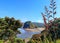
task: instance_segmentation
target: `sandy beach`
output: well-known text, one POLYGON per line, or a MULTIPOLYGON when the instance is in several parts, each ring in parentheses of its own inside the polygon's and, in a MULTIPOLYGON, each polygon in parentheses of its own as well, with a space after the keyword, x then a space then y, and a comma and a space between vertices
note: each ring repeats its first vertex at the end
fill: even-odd
POLYGON ((34 32, 39 32, 45 30, 45 28, 38 28, 30 29, 28 28, 24 30, 34 32))
MULTIPOLYGON (((36 28, 32 29, 26 28, 28 29, 24 29, 27 31, 34 32, 39 32, 45 30, 45 28, 36 28)), ((25 43, 26 43, 31 39, 27 38, 25 39, 25 43)))

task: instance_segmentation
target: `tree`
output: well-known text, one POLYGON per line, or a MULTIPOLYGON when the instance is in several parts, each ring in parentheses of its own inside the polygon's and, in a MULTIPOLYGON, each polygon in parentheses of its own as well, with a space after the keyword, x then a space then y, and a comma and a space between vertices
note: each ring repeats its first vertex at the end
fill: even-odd
POLYGON ((19 20, 15 20, 12 16, 12 18, 6 17, 4 18, 0 18, 0 41, 1 39, 6 40, 7 38, 7 40, 11 38, 12 36, 12 40, 15 36, 16 38, 16 34, 21 32, 18 31, 18 27, 19 29, 22 25, 22 24, 19 20))
POLYGON ((44 22, 46 29, 46 30, 50 31, 47 33, 52 34, 51 36, 49 35, 54 41, 56 43, 56 36, 57 34, 55 30, 56 30, 56 25, 55 27, 56 23, 54 23, 56 20, 55 16, 56 12, 55 9, 56 11, 56 4, 55 0, 51 0, 50 2, 51 2, 49 7, 50 9, 49 11, 48 9, 45 5, 45 13, 42 13, 42 14, 44 21, 44 22), (52 17, 54 19, 49 18, 52 17))
POLYGON ((56 4, 55 0, 51 0, 50 3, 51 1, 49 8, 51 8, 51 10, 47 10, 49 9, 45 6, 45 13, 41 13, 43 17, 44 19, 45 17, 44 21, 45 27, 48 28, 49 28, 49 24, 48 23, 50 22, 50 18, 52 21, 51 17, 52 17, 54 21, 55 17, 56 11, 55 12, 56 8, 56 4))

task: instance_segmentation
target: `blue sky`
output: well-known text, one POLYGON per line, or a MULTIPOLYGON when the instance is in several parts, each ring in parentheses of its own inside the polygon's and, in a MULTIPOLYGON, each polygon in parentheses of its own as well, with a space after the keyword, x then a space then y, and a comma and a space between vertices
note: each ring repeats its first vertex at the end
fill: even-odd
MULTIPOLYGON (((0 0, 0 17, 6 17, 4 16, 13 17, 16 19, 18 19, 22 21, 23 22, 27 21, 38 22, 43 22, 43 18, 42 17, 41 12, 44 12, 44 8, 45 4, 47 6, 49 6, 50 1, 48 0, 0 0)), ((59 13, 60 15, 60 0, 56 0, 57 7, 56 12, 57 10, 57 14, 56 17, 60 17, 59 13)))

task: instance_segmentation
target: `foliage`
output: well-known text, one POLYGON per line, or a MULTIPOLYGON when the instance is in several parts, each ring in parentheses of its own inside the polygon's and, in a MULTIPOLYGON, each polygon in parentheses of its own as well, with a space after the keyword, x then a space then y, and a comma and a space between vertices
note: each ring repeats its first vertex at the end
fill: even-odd
POLYGON ((15 40, 16 43, 25 43, 25 41, 21 39, 17 38, 15 40))
POLYGON ((0 40, 0 43, 3 43, 3 40, 0 40))
POLYGON ((56 4, 55 0, 50 0, 50 7, 49 5, 50 10, 48 10, 48 9, 45 5, 45 12, 43 13, 41 13, 43 17, 46 30, 48 30, 49 24, 48 24, 50 20, 54 19, 53 20, 55 19, 56 10, 55 12, 56 8, 56 4))
MULTIPOLYGON (((59 24, 55 23, 56 22, 55 14, 56 14, 55 8, 56 9, 56 3, 55 0, 50 0, 50 5, 49 8, 52 8, 49 11, 48 8, 45 6, 45 13, 42 13, 42 15, 44 19, 44 22, 46 29, 48 32, 47 32, 48 34, 44 35, 47 36, 47 37, 50 42, 52 40, 52 41, 55 41, 57 37, 57 34, 58 32, 57 29, 58 29, 58 26, 57 25, 59 24), (51 17, 53 17, 51 18, 51 17), (53 19, 52 19, 53 18, 53 19)), ((46 32, 46 31, 45 32, 46 32)))
MULTIPOLYGON (((14 42, 11 42, 9 39, 8 42, 5 43, 24 43, 26 42, 21 39, 19 39, 17 38, 16 40, 16 37, 14 42)), ((0 43, 3 43, 4 41, 5 40, 0 40, 0 43)))
POLYGON ((49 40, 49 43, 53 43, 52 42, 56 43, 57 41, 55 40, 60 39, 60 18, 55 18, 55 20, 53 21, 51 21, 47 24, 49 24, 49 29, 47 30, 42 31, 40 34, 34 34, 32 37, 33 40, 39 41, 43 41, 45 43, 46 42, 47 43, 49 40))
POLYGON ((55 9, 56 11, 56 4, 55 0, 51 0, 50 2, 51 2, 49 7, 53 10, 50 10, 50 11, 53 15, 52 16, 54 20, 56 12, 55 9))
POLYGON ((41 42, 42 40, 42 43, 58 43, 60 42, 56 40, 59 39, 60 39, 60 18, 55 18, 56 10, 55 12, 56 7, 56 3, 55 0, 51 0, 50 6, 48 6, 52 9, 51 10, 47 10, 49 9, 45 6, 45 13, 42 13, 43 19, 44 19, 44 23, 46 28, 45 30, 40 33, 42 34, 37 34, 33 35, 32 39, 37 41, 40 39, 41 42), (54 19, 49 18, 52 17, 54 19), (36 40, 36 39, 37 39, 38 40, 36 40))
POLYGON ((12 18, 6 17, 4 18, 0 18, 0 41, 1 39, 6 40, 12 38, 10 37, 15 37, 17 33, 21 33, 18 31, 18 27, 19 29, 22 25, 22 24, 19 20, 15 20, 12 16, 12 18))
POLYGON ((51 23, 49 23, 49 30, 53 37, 52 38, 56 37, 54 38, 58 39, 59 38, 60 40, 60 18, 56 18, 55 21, 54 21, 51 23))
POLYGON ((40 34, 34 34, 32 37, 33 40, 37 40, 38 41, 39 40, 40 42, 40 34))

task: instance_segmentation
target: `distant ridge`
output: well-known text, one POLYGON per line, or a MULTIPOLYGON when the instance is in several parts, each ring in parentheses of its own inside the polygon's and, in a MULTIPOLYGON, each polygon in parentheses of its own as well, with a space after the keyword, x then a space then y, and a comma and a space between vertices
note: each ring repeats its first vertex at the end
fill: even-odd
POLYGON ((24 28, 32 28, 30 29, 37 28, 44 27, 44 24, 42 23, 34 22, 28 21, 24 23, 22 24, 24 24, 23 27, 24 28))
POLYGON ((44 23, 32 22, 32 23, 38 27, 44 27, 44 23))

